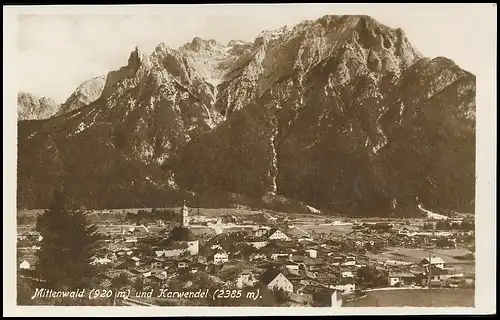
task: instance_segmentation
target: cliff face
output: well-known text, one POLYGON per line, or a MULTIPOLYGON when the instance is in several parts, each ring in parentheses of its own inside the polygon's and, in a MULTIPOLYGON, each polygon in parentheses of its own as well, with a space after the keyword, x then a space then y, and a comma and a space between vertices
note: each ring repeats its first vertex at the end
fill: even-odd
MULTIPOLYGON (((149 56, 136 49, 131 53, 127 66, 108 74, 99 99, 89 105, 55 120, 50 120, 37 126, 20 125, 20 132, 26 132, 24 144, 36 138, 36 148, 48 149, 49 143, 41 137, 48 136, 65 149, 60 159, 74 179, 82 182, 74 191, 82 203, 91 206, 120 206, 122 201, 111 202, 108 197, 128 191, 153 206, 163 206, 169 192, 191 191, 197 194, 218 190, 242 194, 257 198, 282 196, 343 214, 375 215, 402 214, 420 203, 436 209, 473 210, 474 197, 475 103, 475 77, 445 58, 427 59, 413 48, 401 29, 391 29, 366 16, 326 16, 316 21, 306 21, 290 29, 263 32, 251 43, 232 41, 226 45, 198 38, 176 50, 160 45, 149 56), (111 191, 104 176, 116 183, 122 191, 111 191)), ((30 197, 19 202, 36 207, 42 199, 30 197)), ((53 164, 53 160, 44 157, 41 162, 53 164)), ((19 183, 25 186, 22 170, 19 183)))

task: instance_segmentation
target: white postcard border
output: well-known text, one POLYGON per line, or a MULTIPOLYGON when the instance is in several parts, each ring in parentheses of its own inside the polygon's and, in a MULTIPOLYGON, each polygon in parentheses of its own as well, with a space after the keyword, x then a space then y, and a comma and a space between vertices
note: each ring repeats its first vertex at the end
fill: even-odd
MULTIPOLYGON (((452 15, 454 10, 466 10, 473 9, 481 13, 481 18, 474 22, 474 28, 481 31, 476 36, 484 38, 483 46, 475 49, 474 59, 481 59, 483 68, 477 75, 477 122, 476 175, 477 179, 476 192, 476 292, 474 308, 351 308, 334 309, 330 308, 270 308, 250 307, 148 307, 66 307, 16 306, 16 268, 15 264, 16 222, 16 165, 17 117, 16 110, 13 106, 17 98, 16 52, 17 42, 17 14, 22 13, 110 13, 147 14, 152 10, 158 14, 159 10, 169 10, 165 5, 117 6, 17 6, 4 7, 4 100, 3 121, 4 163, 3 214, 4 230, 3 234, 4 280, 3 296, 4 306, 4 316, 136 316, 176 316, 247 315, 289 315, 394 314, 402 315, 425 314, 489 314, 496 313, 496 150, 496 4, 338 4, 335 8, 335 14, 355 14, 357 7, 364 12, 400 8, 402 14, 411 14, 411 6, 426 6, 430 10, 446 8, 452 15)), ((202 10, 224 10, 229 13, 232 5, 204 5, 202 10)), ((192 5, 194 10, 203 5, 192 5)), ((261 5, 265 11, 266 5, 261 5)))

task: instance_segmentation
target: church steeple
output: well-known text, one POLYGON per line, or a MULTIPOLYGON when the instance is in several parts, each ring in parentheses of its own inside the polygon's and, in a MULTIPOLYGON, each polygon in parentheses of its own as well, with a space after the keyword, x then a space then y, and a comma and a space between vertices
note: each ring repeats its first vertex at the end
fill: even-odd
POLYGON ((181 223, 181 227, 188 227, 189 225, 189 212, 185 202, 185 200, 184 199, 183 204, 181 211, 182 218, 181 223))

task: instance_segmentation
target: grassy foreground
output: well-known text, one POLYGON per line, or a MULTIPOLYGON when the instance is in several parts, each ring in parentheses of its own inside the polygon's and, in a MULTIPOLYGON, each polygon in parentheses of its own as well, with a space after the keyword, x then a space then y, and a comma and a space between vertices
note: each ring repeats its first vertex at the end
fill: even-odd
POLYGON ((377 291, 367 292, 367 297, 354 301, 343 304, 346 307, 418 307, 474 307, 474 289, 433 289, 431 295, 432 305, 430 305, 429 293, 428 290, 397 290, 377 291))

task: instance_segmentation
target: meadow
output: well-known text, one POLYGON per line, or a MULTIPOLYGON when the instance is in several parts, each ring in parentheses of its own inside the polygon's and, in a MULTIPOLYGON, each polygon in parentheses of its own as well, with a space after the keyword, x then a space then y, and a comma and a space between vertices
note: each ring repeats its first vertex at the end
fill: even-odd
POLYGON ((429 291, 422 289, 410 289, 406 290, 395 290, 375 291, 367 292, 367 296, 355 301, 345 303, 343 307, 474 307, 474 289, 433 289, 429 299, 429 291))
POLYGON ((316 234, 322 233, 338 235, 343 235, 347 234, 352 231, 352 225, 332 225, 310 224, 295 224, 299 227, 305 231, 310 233, 314 231, 316 234))
MULTIPOLYGON (((383 252, 375 254, 371 253, 367 254, 371 259, 376 260, 384 261, 389 259, 398 260, 407 260, 417 262, 429 256, 429 252, 425 250, 418 248, 401 248, 387 247, 383 252)), ((465 262, 463 260, 459 260, 454 258, 456 256, 462 256, 470 252, 468 249, 459 247, 452 249, 432 249, 432 255, 441 257, 444 261, 448 263, 458 264, 462 264, 465 262)))

